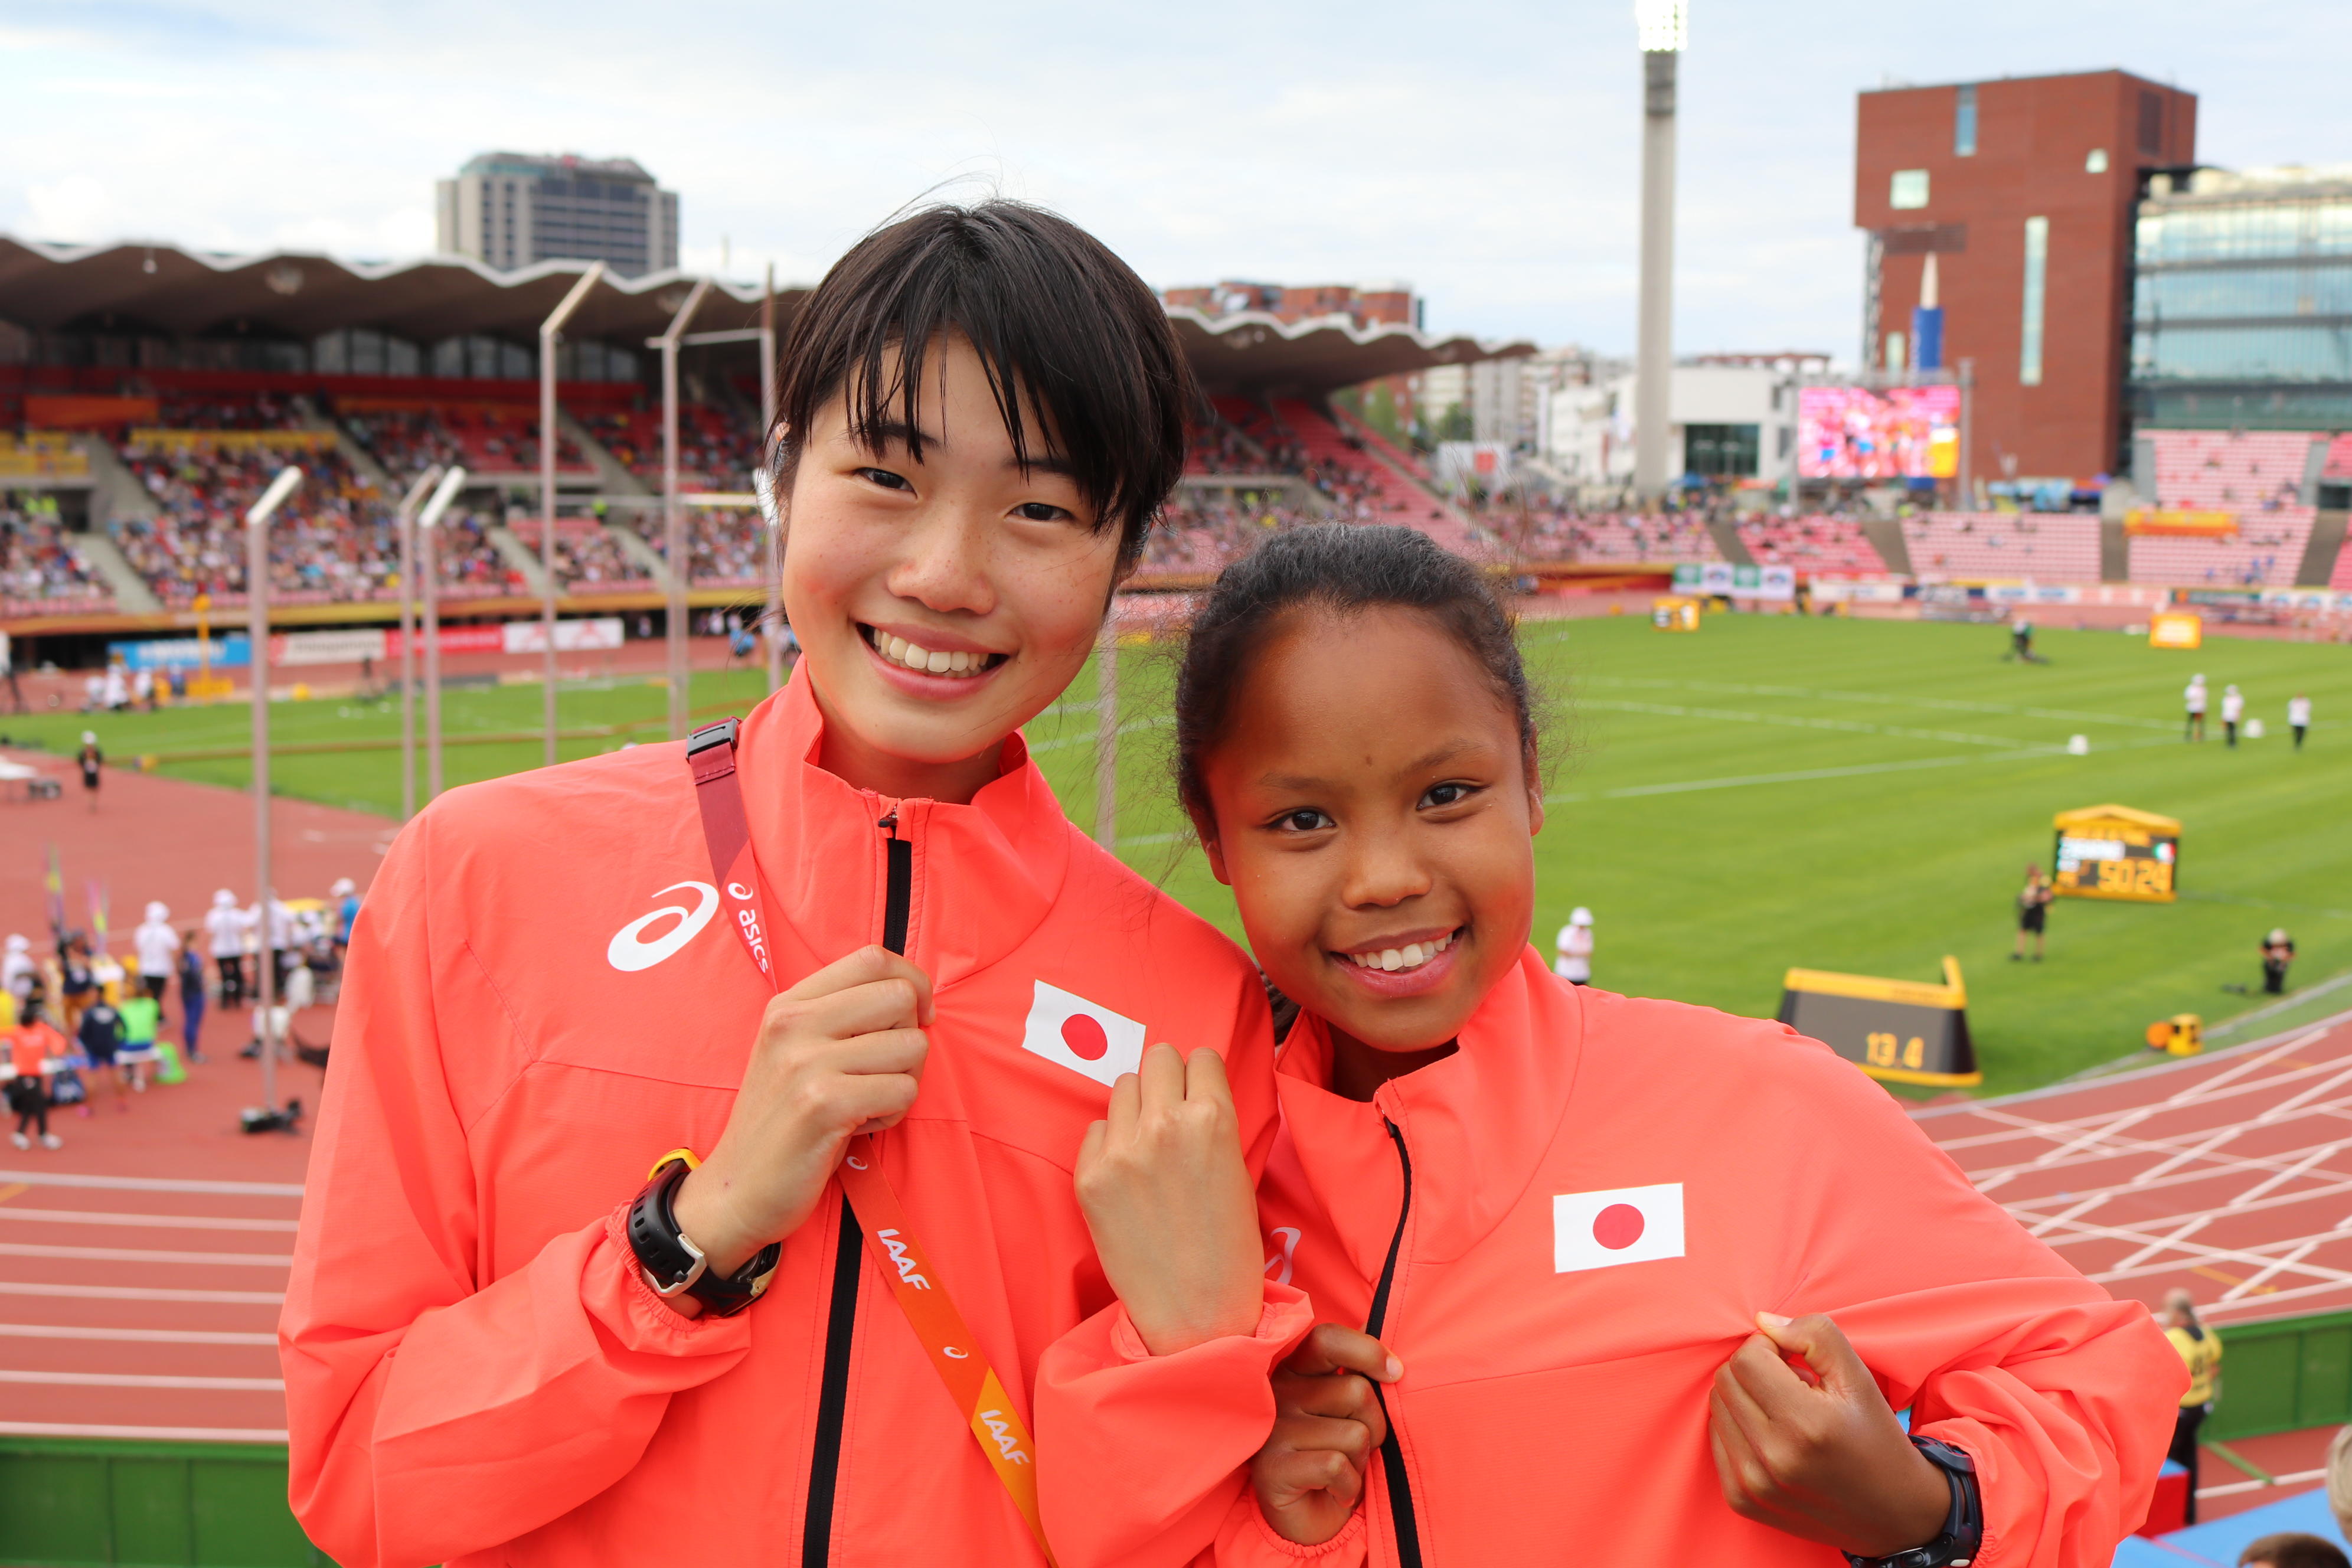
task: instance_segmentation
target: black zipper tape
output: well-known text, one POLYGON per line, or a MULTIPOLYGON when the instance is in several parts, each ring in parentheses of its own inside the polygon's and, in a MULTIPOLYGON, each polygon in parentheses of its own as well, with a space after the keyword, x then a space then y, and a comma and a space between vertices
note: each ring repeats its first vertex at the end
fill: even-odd
MULTIPOLYGON (((1423 1559, 1408 1473, 1382 1384, 1373 1384, 1374 1393, 1389 1423, 1381 1453, 1400 1568, 1422 1568, 1423 1559)), ((1383 1331, 1412 1200, 1412 1168, 1402 1130, 1388 1121, 1386 1128, 1395 1145, 1402 1175, 1402 1196, 1397 1223, 1368 1316, 1365 1332, 1377 1340, 1383 1331)))
POLYGON ((863 1249, 862 1231, 845 1194, 840 1204, 838 1232, 828 1311, 824 1361, 803 1529, 803 1568, 826 1568, 829 1559, 841 1441, 844 1434, 851 1353, 863 1249))

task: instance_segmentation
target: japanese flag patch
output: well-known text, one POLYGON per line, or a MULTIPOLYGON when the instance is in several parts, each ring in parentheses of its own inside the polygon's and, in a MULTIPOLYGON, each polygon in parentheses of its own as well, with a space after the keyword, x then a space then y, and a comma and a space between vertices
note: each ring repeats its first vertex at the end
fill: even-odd
POLYGON ((1145 1042, 1145 1025, 1043 981, 1036 981, 1033 1004, 1026 1019, 1023 1047, 1029 1052, 1108 1086, 1122 1074, 1138 1070, 1145 1042))
POLYGON ((1553 1197, 1555 1272, 1565 1273, 1685 1256, 1683 1185, 1678 1183, 1557 1195, 1553 1197))

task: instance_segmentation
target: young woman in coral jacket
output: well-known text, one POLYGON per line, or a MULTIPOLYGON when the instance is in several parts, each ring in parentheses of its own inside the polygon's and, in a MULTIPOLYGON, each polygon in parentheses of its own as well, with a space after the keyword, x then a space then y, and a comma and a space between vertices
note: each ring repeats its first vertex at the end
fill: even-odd
POLYGON ((1260 983, 1238 951, 1071 828, 1016 732, 1071 682, 1181 464, 1191 379, 1159 301, 1099 243, 1049 214, 998 202, 919 213, 861 241, 804 304, 786 343, 774 471, 789 523, 782 595, 804 654, 790 687, 726 730, 455 790, 403 832, 357 923, 282 1328, 295 1510, 313 1540, 343 1564, 1024 1562, 1182 1561, 1212 1541, 1274 1418, 1269 1371, 1309 1324, 1298 1292, 1261 1285, 1250 1180, 1272 1139, 1271 1040, 1260 983), (1181 1422, 1183 1452, 1139 1486, 1118 1485, 1117 1457, 1181 1422), (1171 1243, 1121 1246, 1177 1212, 1207 1217, 1171 1243), (1039 1363, 1060 1342, 1074 1370, 1039 1390, 1039 1363))
POLYGON ((2146 1511, 2183 1373, 2142 1306, 2110 1300, 1986 1201, 1863 1074, 1782 1026, 1561 984, 1527 944, 1535 894, 1530 835, 1544 825, 1529 696, 1508 621, 1475 570, 1403 529, 1298 530, 1226 570, 1193 631, 1178 692, 1179 763, 1184 797, 1268 978, 1302 1009, 1277 1067, 1283 1123, 1259 1192, 1273 1277, 1305 1286, 1322 1323, 1276 1379, 1282 1416, 1214 1550, 1223 1563, 1819 1563, 1837 1561, 2100 1568, 2146 1511))

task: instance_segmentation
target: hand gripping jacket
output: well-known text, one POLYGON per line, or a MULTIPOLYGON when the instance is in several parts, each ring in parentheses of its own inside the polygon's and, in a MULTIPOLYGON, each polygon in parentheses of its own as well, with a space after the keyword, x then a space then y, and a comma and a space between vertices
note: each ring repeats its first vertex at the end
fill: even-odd
POLYGON ((1529 950, 1465 1027, 1457 1054, 1384 1085, 1369 1105, 1327 1092, 1328 1038, 1312 1018, 1292 1032, 1278 1068, 1284 1126, 1259 1191, 1276 1273, 1307 1289, 1318 1319, 1381 1326, 1407 1372, 1383 1393, 1392 1431, 1350 1525, 1319 1549, 1276 1538, 1244 1496, 1219 1536, 1221 1563, 1443 1565, 1538 1563, 1811 1565, 1839 1561, 1835 1551, 1738 1518, 1723 1500, 1706 1435, 1709 1382, 1766 1311, 1832 1314, 1896 1410, 1974 1460, 1985 1515, 1980 1568, 2101 1568, 2145 1515, 2186 1373, 2141 1304, 2110 1299, 1980 1195, 1874 1083, 1822 1047, 1777 1024, 1565 985, 1529 950))
MULTIPOLYGON (((454 791, 403 831, 358 920, 281 1331, 295 1509, 312 1539, 342 1564, 640 1564, 677 1556, 848 1568, 924 1561, 1041 1564, 1040 1552, 857 1238, 844 1242, 839 1190, 790 1238, 766 1298, 738 1318, 685 1321, 645 1286, 620 1226, 650 1163, 667 1149, 717 1142, 770 994, 723 914, 680 745, 656 745, 454 791)), ((1211 1541, 1273 1415, 1267 1373, 1309 1321, 1298 1293, 1271 1287, 1257 1334, 1151 1359, 1105 1286, 1071 1187, 1071 1163, 1129 1036, 1225 1049, 1252 1169, 1271 1142, 1275 1111, 1264 994, 1241 953, 1073 830, 1016 739, 1000 776, 966 806, 877 798, 814 765, 823 721, 801 680, 749 717, 740 738, 752 843, 769 893, 770 946, 786 985, 903 922, 906 952, 935 980, 938 1016, 920 1095, 908 1121, 878 1141, 888 1177, 981 1346, 1034 1434, 1046 1528, 1062 1568, 1108 1561, 1182 1563, 1211 1541), (1138 1437, 1176 1424, 1189 1436, 1178 1459, 1131 1488, 1105 1485, 1138 1437), (1050 1378, 1040 1365, 1060 1340, 1080 1346, 1076 1373, 1050 1378), (1114 1028, 1057 1032, 1076 1006, 1114 1028)))

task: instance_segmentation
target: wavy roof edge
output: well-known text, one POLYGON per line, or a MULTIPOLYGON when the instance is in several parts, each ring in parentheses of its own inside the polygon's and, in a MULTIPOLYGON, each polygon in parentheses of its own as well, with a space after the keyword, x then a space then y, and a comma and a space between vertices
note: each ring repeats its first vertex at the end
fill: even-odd
MULTIPOLYGON (((422 342, 476 332, 504 333, 524 342, 590 261, 562 259, 502 271, 463 255, 439 254, 386 261, 347 260, 318 250, 286 247, 244 252, 195 250, 167 241, 127 238, 84 244, 31 240, 0 232, 0 320, 51 331, 94 316, 117 316, 166 333, 196 336, 226 322, 260 321, 289 336, 305 338, 343 327, 375 327, 422 342), (289 263, 305 270, 289 285, 278 269, 289 263)), ((1326 391, 1392 374, 1535 353, 1533 342, 1432 334, 1402 323, 1361 324, 1338 314, 1286 322, 1260 310, 1211 318, 1192 305, 1165 307, 1204 386, 1211 392, 1326 391)), ((684 289, 705 275, 672 268, 627 279, 608 270, 574 319, 576 335, 623 342, 663 331, 684 289)), ((765 296, 761 285, 713 278, 714 291, 748 314, 765 296)), ((814 286, 792 283, 775 290, 781 328, 814 286)), ((736 323, 710 318, 711 300, 694 323, 698 330, 736 323)))

